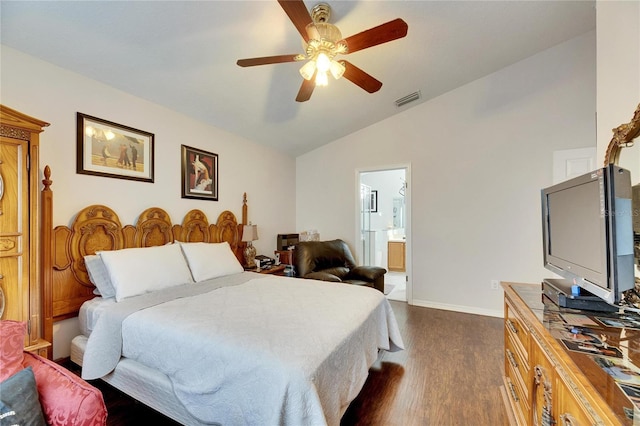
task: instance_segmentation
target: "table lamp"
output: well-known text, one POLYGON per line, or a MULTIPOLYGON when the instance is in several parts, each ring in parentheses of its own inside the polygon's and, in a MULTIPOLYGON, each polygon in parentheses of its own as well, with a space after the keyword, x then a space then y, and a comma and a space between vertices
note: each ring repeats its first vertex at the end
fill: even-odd
POLYGON ((244 250, 244 255, 247 268, 252 269, 256 268, 255 258, 256 256, 256 250, 252 243, 252 241, 258 240, 257 225, 248 224, 243 226, 242 242, 246 242, 246 246, 244 250))

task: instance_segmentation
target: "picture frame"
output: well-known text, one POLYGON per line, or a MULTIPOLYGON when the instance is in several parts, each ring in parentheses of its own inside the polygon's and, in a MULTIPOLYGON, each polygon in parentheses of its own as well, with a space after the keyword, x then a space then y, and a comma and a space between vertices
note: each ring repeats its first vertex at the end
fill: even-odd
POLYGON ((370 210, 373 214, 378 212, 378 191, 376 190, 371 190, 371 195, 370 210))
POLYGON ((76 173, 82 174, 154 183, 154 134, 127 126, 77 112, 77 150, 76 173))
POLYGON ((217 154, 184 145, 181 145, 181 174, 182 178, 181 187, 181 194, 182 198, 188 198, 218 201, 218 156, 217 154))

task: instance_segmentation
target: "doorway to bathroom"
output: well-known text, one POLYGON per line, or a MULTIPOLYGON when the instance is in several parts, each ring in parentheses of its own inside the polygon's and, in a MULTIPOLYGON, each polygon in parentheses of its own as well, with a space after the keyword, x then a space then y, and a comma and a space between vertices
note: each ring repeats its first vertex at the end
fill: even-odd
POLYGON ((362 170, 358 172, 358 182, 359 188, 358 201, 359 205, 357 246, 356 251, 361 264, 366 265, 383 267, 388 271, 385 277, 385 295, 389 300, 410 301, 409 277, 410 265, 409 259, 410 247, 409 185, 408 185, 409 165, 403 165, 389 168, 370 170, 362 170))

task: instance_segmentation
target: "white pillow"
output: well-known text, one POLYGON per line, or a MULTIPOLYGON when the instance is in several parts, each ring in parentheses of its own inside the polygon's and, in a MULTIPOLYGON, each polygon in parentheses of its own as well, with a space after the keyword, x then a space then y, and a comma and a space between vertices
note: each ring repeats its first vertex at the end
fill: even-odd
POLYGON ((116 301, 120 301, 126 298, 165 288, 192 282, 190 271, 180 248, 177 244, 143 248, 133 248, 111 251, 103 251, 98 253, 103 261, 115 290, 116 301))
POLYGON ((244 271, 242 266, 232 251, 228 242, 218 243, 205 243, 201 242, 195 243, 185 243, 181 242, 180 246, 186 258, 194 280, 198 282, 213 278, 239 273, 244 271))
POLYGON ((84 257, 85 265, 91 282, 95 285, 100 295, 104 298, 108 298, 115 297, 115 289, 112 284, 107 270, 100 256, 98 255, 88 255, 84 257))

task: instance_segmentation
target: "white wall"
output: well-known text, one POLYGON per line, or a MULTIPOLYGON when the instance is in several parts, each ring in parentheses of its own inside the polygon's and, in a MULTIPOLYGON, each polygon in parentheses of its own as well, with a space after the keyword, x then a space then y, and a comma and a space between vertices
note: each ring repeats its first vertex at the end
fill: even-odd
POLYGON ((630 121, 640 101, 640 1, 608 1, 597 1, 597 113, 597 142, 599 166, 604 159, 607 147, 613 136, 612 130, 622 124, 630 121))
MULTIPOLYGON (((2 66, 0 96, 2 104, 52 124, 41 135, 40 169, 49 164, 52 172, 54 199, 54 225, 68 225, 78 211, 90 204, 104 204, 114 209, 123 224, 134 224, 138 214, 148 207, 156 206, 164 208, 175 222, 181 221, 185 213, 192 209, 202 209, 212 221, 224 210, 231 210, 241 219, 242 195, 247 191, 250 220, 259 226, 260 240, 255 242, 258 253, 273 254, 276 244, 276 234, 293 228, 295 218, 293 192, 295 185, 295 160, 287 155, 251 142, 217 128, 212 127, 165 108, 39 60, 2 45, 1 54, 2 66), (155 180, 154 184, 76 174, 76 111, 155 134, 155 180), (219 202, 181 198, 181 143, 219 154, 219 202)), ((69 338, 75 331, 71 323, 65 331, 65 327, 56 327, 54 338, 54 358, 67 356, 69 352, 69 338)))
POLYGON ((355 232, 356 197, 355 170, 400 163, 411 164, 411 229, 413 304, 502 316, 503 292, 490 290, 490 280, 495 279, 536 283, 549 274, 542 266, 540 189, 552 183, 552 151, 562 149, 595 146, 596 32, 590 32, 448 93, 297 158, 296 223, 302 229, 313 223, 324 239, 343 238, 353 247, 355 232))

